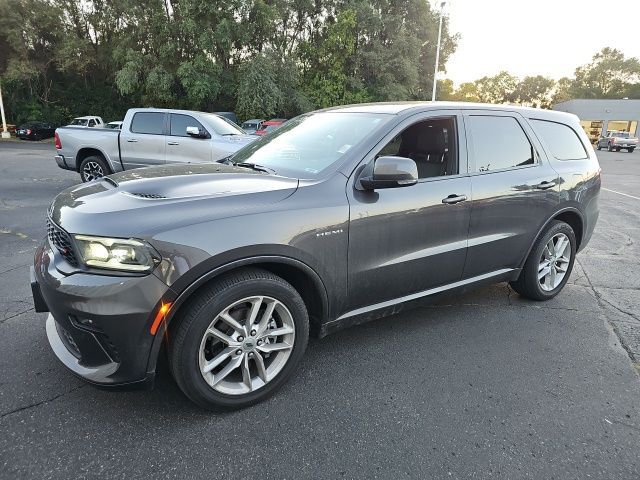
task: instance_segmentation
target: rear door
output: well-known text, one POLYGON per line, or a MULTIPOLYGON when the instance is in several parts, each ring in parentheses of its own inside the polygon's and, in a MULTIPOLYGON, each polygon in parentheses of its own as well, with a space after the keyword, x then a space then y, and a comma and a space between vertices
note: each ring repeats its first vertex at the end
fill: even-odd
POLYGON ((500 271, 519 268, 540 229, 554 212, 559 202, 559 177, 544 155, 544 151, 527 122, 516 112, 482 111, 466 111, 464 121, 469 145, 472 197, 467 259, 464 270, 463 279, 500 271))
POLYGON ((198 121, 193 116, 184 114, 169 113, 169 133, 166 138, 166 159, 167 163, 194 163, 207 162, 211 161, 212 156, 211 139, 211 133, 198 121), (206 133, 206 137, 202 138, 193 137, 186 133, 187 127, 197 127, 201 131, 206 133))
POLYGON ((164 164, 166 160, 166 130, 167 116, 165 112, 135 112, 133 116, 128 128, 122 130, 120 136, 120 145, 122 162, 125 169, 129 169, 161 164, 164 164))

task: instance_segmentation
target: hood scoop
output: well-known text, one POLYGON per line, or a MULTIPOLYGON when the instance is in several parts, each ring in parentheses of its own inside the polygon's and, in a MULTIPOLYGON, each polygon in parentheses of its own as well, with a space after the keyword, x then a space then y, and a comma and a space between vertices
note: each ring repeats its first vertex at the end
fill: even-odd
POLYGON ((123 192, 123 193, 141 198, 152 199, 163 199, 167 198, 167 197, 163 195, 150 193, 130 192, 123 192))

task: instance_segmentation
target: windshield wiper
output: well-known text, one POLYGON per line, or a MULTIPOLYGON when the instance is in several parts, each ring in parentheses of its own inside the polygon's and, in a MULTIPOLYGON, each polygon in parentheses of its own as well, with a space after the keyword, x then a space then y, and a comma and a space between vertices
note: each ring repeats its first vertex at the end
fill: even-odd
POLYGON ((246 162, 238 162, 240 163, 235 163, 236 166, 242 167, 249 168, 253 170, 271 174, 275 174, 276 173, 273 169, 260 165, 254 163, 246 162))

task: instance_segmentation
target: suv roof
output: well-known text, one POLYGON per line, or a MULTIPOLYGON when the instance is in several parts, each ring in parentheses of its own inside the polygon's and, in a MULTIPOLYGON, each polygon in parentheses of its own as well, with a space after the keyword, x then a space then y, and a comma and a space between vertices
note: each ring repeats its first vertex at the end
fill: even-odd
POLYGON ((405 102, 391 102, 369 103, 348 105, 328 108, 322 111, 341 112, 366 113, 388 114, 397 115, 407 113, 411 111, 441 110, 450 109, 470 109, 500 111, 518 111, 524 116, 530 118, 532 117, 544 119, 573 119, 578 118, 574 115, 569 113, 507 104, 493 104, 462 102, 458 102, 438 101, 434 102, 428 101, 409 101, 405 102))

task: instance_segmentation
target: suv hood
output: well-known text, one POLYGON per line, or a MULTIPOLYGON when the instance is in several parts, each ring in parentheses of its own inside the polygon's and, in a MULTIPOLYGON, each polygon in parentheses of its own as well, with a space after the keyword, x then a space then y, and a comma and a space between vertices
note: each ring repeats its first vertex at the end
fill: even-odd
POLYGON ((51 220, 70 233, 122 237, 145 237, 162 230, 168 225, 174 227, 266 209, 291 195, 298 188, 298 180, 271 175, 236 166, 215 163, 209 164, 169 165, 132 170, 112 175, 103 179, 69 188, 58 195, 51 205, 48 213, 51 220))

